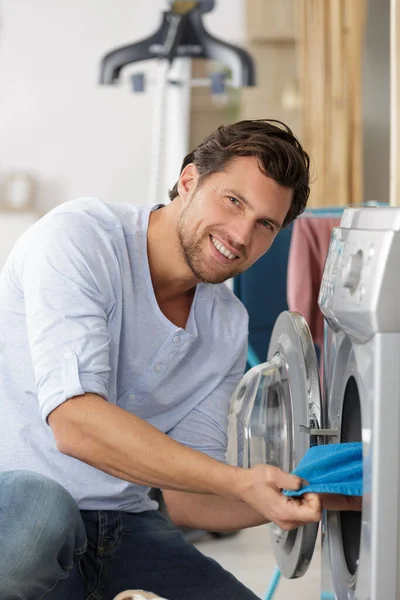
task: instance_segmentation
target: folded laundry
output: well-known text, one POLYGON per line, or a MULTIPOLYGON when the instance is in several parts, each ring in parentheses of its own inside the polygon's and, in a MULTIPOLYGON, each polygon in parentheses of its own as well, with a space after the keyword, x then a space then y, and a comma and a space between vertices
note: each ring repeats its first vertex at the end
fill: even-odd
POLYGON ((307 484, 298 491, 284 490, 284 495, 297 497, 309 492, 338 494, 356 496, 363 496, 363 467, 362 442, 352 442, 350 443, 330 444, 311 447, 292 473, 303 479, 307 484))

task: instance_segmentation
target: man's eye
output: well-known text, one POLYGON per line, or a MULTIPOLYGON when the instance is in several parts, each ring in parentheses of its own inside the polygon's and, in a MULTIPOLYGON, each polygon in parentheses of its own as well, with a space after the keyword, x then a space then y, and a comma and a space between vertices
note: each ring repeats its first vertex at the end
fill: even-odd
POLYGON ((273 230, 273 226, 272 225, 269 221, 264 220, 262 221, 261 222, 261 223, 265 228, 273 230))
POLYGON ((229 200, 234 204, 238 205, 240 204, 238 200, 237 199, 233 197, 229 197, 229 200))

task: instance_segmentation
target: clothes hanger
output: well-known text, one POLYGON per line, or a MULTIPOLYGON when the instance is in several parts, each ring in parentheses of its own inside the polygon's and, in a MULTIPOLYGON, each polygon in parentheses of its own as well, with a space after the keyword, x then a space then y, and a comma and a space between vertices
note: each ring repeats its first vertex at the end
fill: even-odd
POLYGON ((146 60, 165 59, 171 64, 176 57, 200 58, 217 61, 230 70, 231 74, 231 86, 238 87, 255 86, 255 71, 254 62, 250 54, 242 48, 221 40, 210 34, 203 24, 202 15, 212 10, 215 4, 214 0, 176 0, 170 2, 170 10, 163 12, 161 24, 157 31, 148 37, 135 43, 118 48, 106 54, 101 61, 100 84, 111 85, 117 83, 124 67, 133 63, 146 60))

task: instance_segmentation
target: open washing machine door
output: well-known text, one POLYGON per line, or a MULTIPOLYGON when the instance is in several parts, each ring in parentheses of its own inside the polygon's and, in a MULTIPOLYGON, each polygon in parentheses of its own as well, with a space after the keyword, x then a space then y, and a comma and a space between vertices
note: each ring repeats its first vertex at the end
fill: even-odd
MULTIPOLYGON (((311 446, 317 444, 316 430, 321 429, 321 400, 317 360, 313 341, 306 320, 298 313, 284 311, 277 319, 272 334, 266 362, 254 367, 245 374, 233 394, 230 406, 228 428, 228 462, 248 468, 261 463, 276 466, 290 473, 294 469, 311 446)), ((288 532, 271 523, 270 529, 274 552, 280 570, 285 578, 295 578, 304 575, 308 568, 314 551, 319 525, 315 523, 288 532)))

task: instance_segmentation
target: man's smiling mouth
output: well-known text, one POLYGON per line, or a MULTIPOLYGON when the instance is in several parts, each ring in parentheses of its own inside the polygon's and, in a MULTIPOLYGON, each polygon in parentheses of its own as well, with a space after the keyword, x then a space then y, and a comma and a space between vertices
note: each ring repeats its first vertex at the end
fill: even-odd
POLYGON ((238 257, 223 246, 223 244, 218 240, 212 236, 210 236, 212 242, 216 249, 224 256, 232 260, 238 257))

